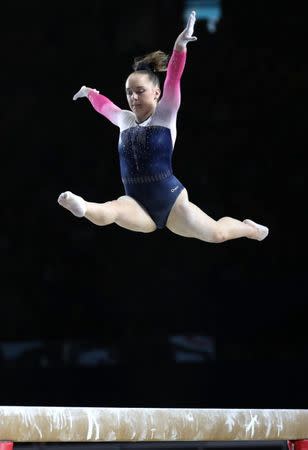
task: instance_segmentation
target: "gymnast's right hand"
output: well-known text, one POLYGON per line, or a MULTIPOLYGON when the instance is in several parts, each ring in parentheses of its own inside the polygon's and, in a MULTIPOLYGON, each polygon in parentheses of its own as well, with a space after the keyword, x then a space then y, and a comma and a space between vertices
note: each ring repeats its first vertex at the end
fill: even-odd
POLYGON ((84 97, 88 97, 88 95, 90 91, 93 91, 97 93, 99 92, 95 89, 92 89, 85 86, 82 86, 78 92, 73 96, 73 100, 77 100, 79 98, 84 97))

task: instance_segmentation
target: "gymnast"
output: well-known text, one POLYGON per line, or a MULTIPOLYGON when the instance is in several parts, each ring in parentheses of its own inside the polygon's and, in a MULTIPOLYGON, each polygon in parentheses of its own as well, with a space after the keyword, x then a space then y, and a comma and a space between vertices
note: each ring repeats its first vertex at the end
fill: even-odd
POLYGON ((242 237, 262 241, 268 234, 268 228, 249 219, 241 221, 230 217, 223 217, 216 221, 189 200, 187 190, 173 174, 172 167, 172 155, 176 137, 176 124, 177 114, 180 104, 180 81, 186 61, 187 43, 198 40, 193 34, 196 15, 192 10, 185 29, 180 33, 175 42, 172 55, 168 63, 168 56, 161 51, 153 52, 143 57, 135 58, 132 72, 128 77, 125 84, 127 100, 131 111, 121 109, 95 89, 84 86, 74 95, 73 100, 86 96, 96 111, 104 116, 119 128, 120 133, 118 146, 121 176, 125 191, 124 195, 115 200, 99 203, 89 202, 69 191, 63 192, 58 199, 58 203, 77 217, 84 217, 96 225, 104 226, 115 223, 120 226, 133 231, 148 233, 164 227, 181 236, 193 238, 212 243, 218 243, 242 237), (157 72, 167 71, 162 98, 157 72))

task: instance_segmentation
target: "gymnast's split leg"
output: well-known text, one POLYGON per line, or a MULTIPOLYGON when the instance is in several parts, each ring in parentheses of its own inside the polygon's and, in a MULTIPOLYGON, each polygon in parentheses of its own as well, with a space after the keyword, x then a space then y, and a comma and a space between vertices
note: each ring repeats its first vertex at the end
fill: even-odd
POLYGON ((196 238, 211 243, 219 243, 238 238, 244 237, 261 241, 268 235, 268 228, 264 226, 257 224, 249 219, 246 219, 242 222, 236 219, 229 217, 224 217, 216 221, 206 214, 198 207, 189 201, 187 190, 183 189, 172 208, 166 225, 168 229, 177 234, 186 237, 196 238))
POLYGON ((126 195, 122 196, 116 200, 100 203, 87 202, 81 197, 68 191, 61 194, 58 199, 59 204, 73 213, 76 217, 84 217, 96 225, 103 226, 115 223, 122 227, 132 231, 147 233, 152 232, 156 230, 156 225, 147 212, 132 198, 126 195))

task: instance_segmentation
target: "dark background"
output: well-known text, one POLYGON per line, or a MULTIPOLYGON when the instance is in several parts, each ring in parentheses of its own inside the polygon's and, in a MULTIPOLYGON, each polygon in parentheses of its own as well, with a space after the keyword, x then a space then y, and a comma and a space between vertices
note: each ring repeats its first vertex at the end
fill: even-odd
POLYGON ((146 235, 129 232, 114 225, 104 228, 76 218, 57 204, 58 195, 67 189, 91 201, 104 202, 122 195, 117 152, 118 129, 96 113, 85 98, 73 103, 72 97, 82 84, 98 89, 122 108, 127 108, 124 87, 134 57, 158 49, 171 52, 176 36, 183 30, 182 1, 109 2, 89 0, 84 2, 7 2, 2 6, 1 55, 1 229, 0 340, 3 344, 41 341, 44 350, 24 352, 18 360, 0 354, 1 404, 9 404, 195 407, 300 408, 308 406, 307 369, 306 230, 305 166, 307 55, 304 38, 306 22, 299 2, 241 1, 225 0, 216 33, 209 33, 203 21, 196 23, 197 42, 189 44, 187 63, 182 80, 182 103, 178 118, 178 134, 173 161, 175 174, 189 190, 190 199, 215 219, 228 215, 242 220, 248 217, 271 228, 269 237, 263 242, 241 239, 215 245, 174 235, 166 229, 146 235), (213 355, 199 350, 200 360, 177 362, 169 338, 175 334, 191 340, 195 336, 208 336, 216 349, 213 355), (109 361, 84 368, 63 357, 67 342, 76 349, 94 344, 109 350, 109 361))

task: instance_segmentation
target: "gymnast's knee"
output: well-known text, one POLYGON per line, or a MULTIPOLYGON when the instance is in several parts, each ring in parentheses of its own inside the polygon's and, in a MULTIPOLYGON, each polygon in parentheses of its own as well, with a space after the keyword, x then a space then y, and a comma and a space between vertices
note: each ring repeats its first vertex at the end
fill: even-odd
POLYGON ((94 208, 89 208, 86 213, 86 217, 95 224, 99 226, 105 226, 113 223, 117 220, 118 216, 118 210, 116 200, 112 200, 98 205, 94 208))
POLYGON ((217 223, 212 233, 212 242, 215 243, 221 243, 226 241, 227 239, 227 235, 225 231, 218 225, 217 223))

